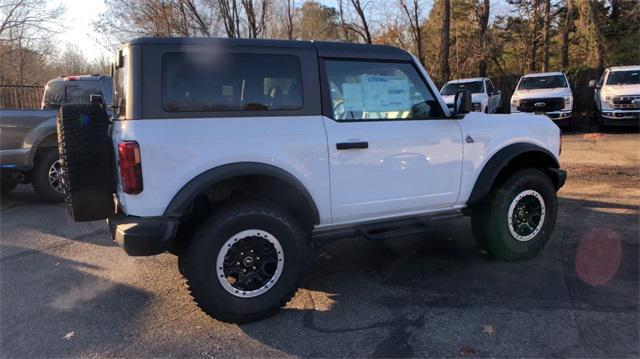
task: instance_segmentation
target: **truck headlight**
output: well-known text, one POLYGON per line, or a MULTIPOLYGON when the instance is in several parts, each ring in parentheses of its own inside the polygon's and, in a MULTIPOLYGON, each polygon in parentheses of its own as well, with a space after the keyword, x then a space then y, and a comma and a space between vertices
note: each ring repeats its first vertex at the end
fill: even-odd
POLYGON ((571 110, 572 108, 572 97, 570 96, 565 96, 564 99, 564 110, 571 110))
POLYGON ((602 104, 602 109, 614 109, 614 105, 611 96, 605 96, 601 102, 602 104))
POLYGON ((516 107, 519 106, 520 100, 518 99, 512 99, 511 101, 511 105, 516 107))

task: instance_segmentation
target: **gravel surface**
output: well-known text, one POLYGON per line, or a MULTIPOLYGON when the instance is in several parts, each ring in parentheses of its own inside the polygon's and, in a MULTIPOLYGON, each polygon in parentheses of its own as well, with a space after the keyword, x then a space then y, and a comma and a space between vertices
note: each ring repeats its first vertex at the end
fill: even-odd
POLYGON ((409 357, 413 356, 576 357, 639 357, 639 332, 640 138, 638 134, 588 133, 565 136, 561 163, 569 172, 567 184, 560 192, 559 220, 549 244, 534 260, 504 264, 490 260, 475 246, 467 218, 439 224, 432 235, 381 243, 353 240, 337 242, 323 249, 303 287, 282 312, 267 320, 240 326, 222 323, 205 316, 192 302, 178 272, 176 258, 170 254, 141 258, 128 257, 111 241, 104 222, 74 223, 67 217, 62 206, 40 203, 29 186, 21 186, 0 202, 0 356, 5 357, 130 357, 187 356, 191 357, 252 356, 409 357))

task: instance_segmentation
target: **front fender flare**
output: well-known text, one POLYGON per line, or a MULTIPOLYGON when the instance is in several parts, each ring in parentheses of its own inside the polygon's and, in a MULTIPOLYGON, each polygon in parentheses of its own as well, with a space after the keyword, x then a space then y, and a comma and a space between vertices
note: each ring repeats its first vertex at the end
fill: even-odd
POLYGON ((529 143, 516 143, 507 146, 498 151, 488 160, 477 179, 467 203, 468 205, 477 204, 490 192, 496 179, 501 171, 516 157, 526 153, 534 153, 541 157, 544 161, 541 167, 548 169, 557 169, 560 167, 557 158, 549 151, 537 145, 529 143))

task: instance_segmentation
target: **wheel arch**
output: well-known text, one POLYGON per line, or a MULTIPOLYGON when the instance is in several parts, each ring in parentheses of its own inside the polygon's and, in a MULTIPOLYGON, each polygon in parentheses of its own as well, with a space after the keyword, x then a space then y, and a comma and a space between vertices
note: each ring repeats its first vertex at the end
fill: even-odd
POLYGON ((540 168, 549 176, 557 190, 564 184, 564 179, 558 170, 560 166, 558 160, 551 152, 544 148, 534 144, 528 143, 514 143, 503 148, 496 152, 487 162, 481 171, 475 183, 472 191, 467 202, 468 205, 473 205, 482 201, 489 193, 493 187, 509 174, 518 169, 527 167, 540 168))
POLYGON ((300 219, 305 225, 314 225, 319 223, 320 219, 319 212, 314 200, 309 192, 300 180, 290 173, 276 166, 255 162, 241 162, 230 164, 222 165, 206 171, 195 177, 179 190, 167 207, 164 213, 164 217, 181 218, 188 215, 197 198, 203 195, 210 197, 217 195, 216 190, 232 191, 236 188, 243 188, 247 186, 253 186, 252 190, 256 190, 270 199, 274 199, 281 204, 291 210, 293 215, 300 219), (286 193, 268 193, 270 189, 276 192, 288 192, 286 193))

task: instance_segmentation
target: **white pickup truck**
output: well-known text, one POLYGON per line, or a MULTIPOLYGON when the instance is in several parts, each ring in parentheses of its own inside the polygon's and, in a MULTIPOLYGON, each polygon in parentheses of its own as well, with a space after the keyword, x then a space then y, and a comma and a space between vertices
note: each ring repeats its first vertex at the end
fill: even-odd
POLYGON ((472 97, 472 107, 473 111, 489 113, 495 113, 500 110, 502 98, 500 90, 495 89, 491 80, 485 76, 481 78, 469 78, 449 81, 441 88, 441 93, 445 102, 451 110, 454 106, 454 102, 456 93, 466 90, 470 92, 472 97))
POLYGON ((568 80, 565 74, 561 72, 547 72, 543 73, 533 73, 527 74, 521 77, 511 99, 511 113, 526 112, 541 113, 546 115, 550 118, 559 126, 571 126, 571 120, 573 105, 573 94, 568 80))
POLYGON ((431 221, 465 215, 471 216, 473 231, 483 249, 496 259, 517 260, 533 257, 549 240, 557 215, 556 191, 565 183, 566 173, 559 168, 560 130, 545 116, 533 114, 494 115, 471 111, 470 92, 458 92, 453 111, 448 108, 428 74, 413 56, 395 47, 341 43, 228 39, 140 38, 121 46, 115 64, 115 115, 110 121, 102 104, 62 106, 58 119, 58 135, 64 187, 70 212, 78 222, 107 218, 115 241, 131 256, 151 255, 169 251, 179 255, 179 266, 197 303, 208 315, 229 322, 248 322, 273 314, 292 297, 312 259, 311 249, 336 238, 357 237, 380 241, 428 232, 431 221))
POLYGON ((623 66, 613 67, 606 69, 599 81, 591 80, 589 84, 594 90, 594 100, 598 114, 599 124, 604 127, 609 126, 638 126, 640 123, 640 66, 623 66))

